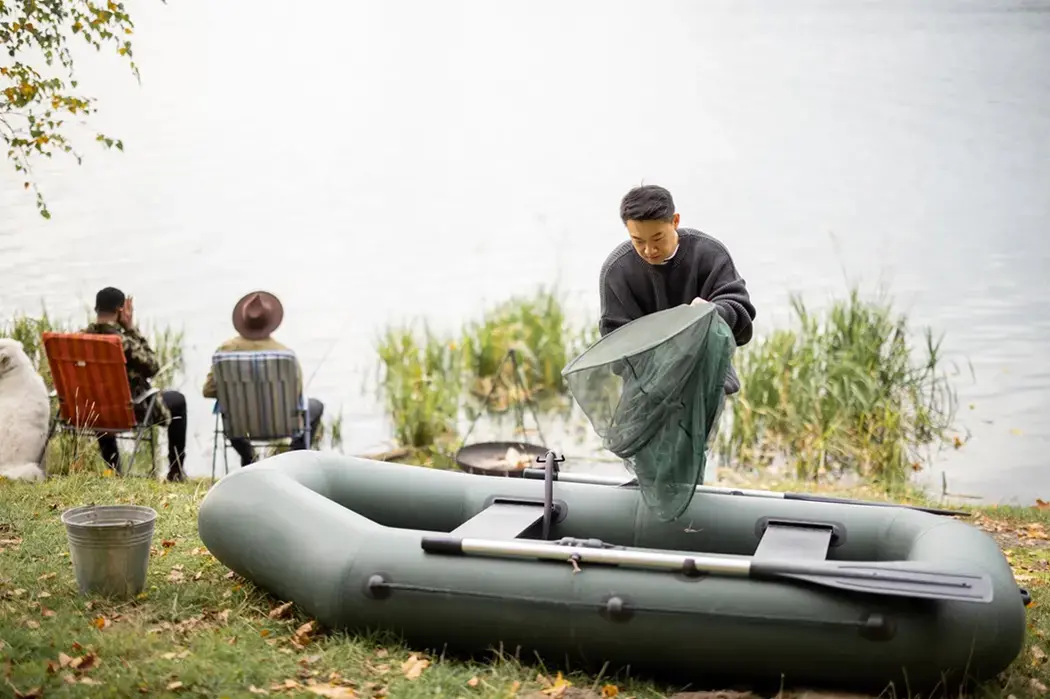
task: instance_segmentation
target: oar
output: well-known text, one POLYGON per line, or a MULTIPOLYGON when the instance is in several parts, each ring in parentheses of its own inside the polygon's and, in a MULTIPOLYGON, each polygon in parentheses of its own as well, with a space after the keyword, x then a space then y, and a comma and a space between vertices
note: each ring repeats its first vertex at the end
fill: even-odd
MULTIPOLYGON (((971 516, 970 512, 954 510, 922 507, 903 504, 824 496, 810 494, 711 486, 696 486, 696 492, 700 493, 769 498, 880 507, 897 507, 916 510, 943 516, 971 516)), ((637 487, 637 479, 591 474, 580 474, 561 471, 552 475, 555 481, 625 487, 637 487)), ((526 468, 523 472, 524 477, 532 479, 544 479, 545 475, 544 469, 526 468)))
POLYGON ((616 565, 694 574, 703 573, 771 580, 798 580, 834 588, 871 594, 956 601, 990 603, 993 598, 992 581, 987 574, 952 573, 928 570, 914 562, 870 562, 824 561, 817 563, 803 563, 743 557, 721 557, 624 549, 571 547, 537 541, 461 538, 445 535, 423 537, 421 544, 424 551, 433 554, 542 559, 568 562, 616 565))

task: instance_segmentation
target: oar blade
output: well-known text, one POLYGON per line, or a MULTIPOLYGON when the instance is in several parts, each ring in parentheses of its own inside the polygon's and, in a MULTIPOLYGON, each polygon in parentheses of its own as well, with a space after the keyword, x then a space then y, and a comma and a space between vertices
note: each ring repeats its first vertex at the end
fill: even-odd
POLYGON ((990 576, 984 574, 952 573, 908 568, 890 564, 862 563, 837 563, 828 562, 826 570, 817 571, 767 570, 763 575, 800 580, 819 585, 856 592, 900 597, 981 603, 990 603, 993 599, 994 590, 990 576))

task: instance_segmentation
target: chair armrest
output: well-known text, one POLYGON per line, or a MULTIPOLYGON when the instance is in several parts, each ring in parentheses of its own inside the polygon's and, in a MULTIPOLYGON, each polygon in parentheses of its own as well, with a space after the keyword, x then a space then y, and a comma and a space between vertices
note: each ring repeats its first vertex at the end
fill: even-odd
POLYGON ((138 404, 142 403, 149 398, 161 392, 159 388, 151 388, 140 395, 133 398, 133 403, 138 404))

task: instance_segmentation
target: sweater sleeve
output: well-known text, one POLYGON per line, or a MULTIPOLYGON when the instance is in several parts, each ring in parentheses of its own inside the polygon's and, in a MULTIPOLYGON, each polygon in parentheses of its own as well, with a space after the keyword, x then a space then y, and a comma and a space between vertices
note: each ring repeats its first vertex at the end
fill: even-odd
POLYGON ((712 277, 711 292, 706 300, 715 304, 719 313, 732 330, 737 346, 747 345, 753 337, 753 321, 756 315, 756 310, 750 299, 745 280, 737 272, 731 258, 727 255, 713 270, 712 277))
POLYGON ((622 264, 608 263, 602 267, 599 282, 600 303, 601 311, 599 325, 599 333, 603 337, 622 326, 642 316, 641 310, 631 294, 624 273, 622 264))

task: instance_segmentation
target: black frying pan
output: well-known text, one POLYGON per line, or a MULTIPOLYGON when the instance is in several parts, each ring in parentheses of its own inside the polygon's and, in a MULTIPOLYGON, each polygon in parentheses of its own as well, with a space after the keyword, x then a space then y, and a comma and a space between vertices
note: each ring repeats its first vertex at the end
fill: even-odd
POLYGON ((534 467, 538 459, 546 454, 548 449, 542 446, 525 442, 497 441, 499 442, 479 442, 462 447, 455 455, 456 464, 463 470, 471 474, 513 477, 521 477, 524 467, 534 467), (512 447, 527 463, 520 466, 507 468, 506 454, 512 447))

